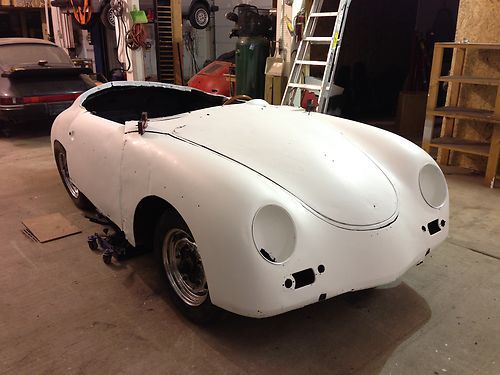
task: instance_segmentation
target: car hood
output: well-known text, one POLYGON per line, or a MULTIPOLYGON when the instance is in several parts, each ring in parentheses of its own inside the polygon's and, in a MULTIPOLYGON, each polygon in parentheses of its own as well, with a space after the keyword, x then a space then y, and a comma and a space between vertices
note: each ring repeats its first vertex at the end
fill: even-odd
POLYGON ((271 180, 301 200, 305 206, 319 216, 338 225, 360 230, 365 230, 386 225, 396 217, 398 209, 397 194, 390 180, 372 159, 335 128, 335 122, 348 121, 339 118, 306 112, 288 107, 266 106, 260 100, 243 104, 226 106, 197 111, 185 117, 180 121, 181 125, 171 128, 168 132, 175 137, 202 146, 244 165, 271 180))

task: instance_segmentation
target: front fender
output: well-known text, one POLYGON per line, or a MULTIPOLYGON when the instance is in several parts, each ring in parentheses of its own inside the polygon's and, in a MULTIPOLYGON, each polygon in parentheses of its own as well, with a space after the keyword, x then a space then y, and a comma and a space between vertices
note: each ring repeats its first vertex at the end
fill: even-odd
POLYGON ((393 133, 368 125, 353 121, 330 117, 334 127, 336 128, 353 143, 357 145, 363 151, 382 168, 390 174, 392 179, 399 180, 405 183, 412 183, 419 175, 415 176, 415 171, 419 171, 422 166, 428 163, 436 163, 426 152, 416 145, 408 140, 393 133))
POLYGON ((196 241, 203 263, 213 303, 226 309, 234 311, 241 311, 242 296, 251 296, 254 301, 259 300, 259 288, 257 280, 250 282, 251 275, 257 275, 267 268, 269 273, 277 267, 268 263, 258 252, 253 243, 252 230, 252 223, 255 213, 263 206, 270 204, 278 204, 290 212, 296 209, 304 210, 299 201, 265 178, 246 168, 220 155, 210 152, 205 149, 171 137, 147 132, 142 136, 137 133, 127 133, 123 159, 122 176, 122 195, 123 229, 129 242, 135 245, 134 230, 134 215, 138 204, 145 196, 156 196, 166 201, 176 209, 188 225, 196 241), (244 272, 236 268, 236 264, 243 268, 244 272))
MULTIPOLYGON (((445 204, 440 209, 435 209, 427 205, 420 191, 418 178, 420 170, 427 164, 432 164, 439 167, 432 157, 422 149, 413 143, 393 133, 368 125, 352 121, 334 118, 329 119, 339 131, 368 155, 384 172, 390 179, 396 188, 399 198, 403 205, 407 202, 418 201, 423 210, 428 214, 432 214, 437 212, 448 220, 449 214, 449 195, 447 194, 445 204)), ((401 211, 405 208, 401 206, 401 211)))

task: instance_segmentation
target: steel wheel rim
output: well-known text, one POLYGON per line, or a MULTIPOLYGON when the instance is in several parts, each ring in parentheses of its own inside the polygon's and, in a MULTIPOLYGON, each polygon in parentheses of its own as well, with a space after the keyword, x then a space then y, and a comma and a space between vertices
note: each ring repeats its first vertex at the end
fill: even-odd
POLYGON ((198 24, 198 25, 203 26, 207 25, 209 21, 209 17, 207 13, 203 8, 199 9, 195 12, 195 18, 198 24))
POLYGON ((67 165, 66 157, 64 153, 60 152, 58 156, 59 168, 60 166, 61 173, 63 180, 63 181, 69 192, 73 198, 78 199, 79 195, 79 191, 77 187, 73 184, 69 175, 69 171, 67 165))
POLYGON ((168 279, 175 292, 183 302, 190 306, 199 306, 205 301, 208 295, 208 290, 203 266, 195 243, 189 234, 180 229, 172 229, 167 234, 164 239, 162 250, 163 260, 165 271, 168 279))

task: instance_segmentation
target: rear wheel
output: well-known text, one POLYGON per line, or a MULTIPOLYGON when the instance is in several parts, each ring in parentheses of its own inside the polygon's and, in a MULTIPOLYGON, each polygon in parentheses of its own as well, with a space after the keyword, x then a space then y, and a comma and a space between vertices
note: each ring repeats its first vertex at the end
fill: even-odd
POLYGON ((54 144, 54 154, 59 174, 64 185, 70 197, 75 205, 81 209, 88 209, 92 208, 92 204, 90 202, 79 190, 72 181, 69 172, 66 156, 66 152, 64 148, 57 140, 54 144))
POLYGON ((166 212, 161 218, 156 228, 155 237, 155 252, 161 260, 166 277, 169 293, 176 305, 185 316, 196 323, 202 324, 215 320, 220 314, 220 309, 213 305, 210 300, 209 291, 201 258, 197 246, 191 233, 182 219, 172 219, 170 212, 166 212))

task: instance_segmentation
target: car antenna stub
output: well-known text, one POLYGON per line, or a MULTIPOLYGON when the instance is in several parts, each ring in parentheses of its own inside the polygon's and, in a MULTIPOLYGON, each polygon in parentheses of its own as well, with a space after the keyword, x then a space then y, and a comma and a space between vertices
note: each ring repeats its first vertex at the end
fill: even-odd
POLYGON ((143 135, 145 132, 146 127, 147 129, 148 123, 147 125, 148 119, 148 113, 146 112, 142 112, 140 121, 138 123, 138 131, 140 135, 143 135))

